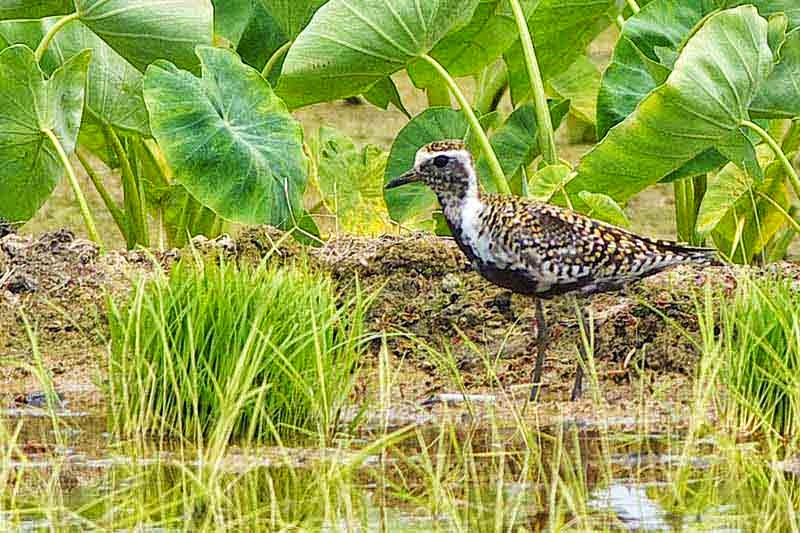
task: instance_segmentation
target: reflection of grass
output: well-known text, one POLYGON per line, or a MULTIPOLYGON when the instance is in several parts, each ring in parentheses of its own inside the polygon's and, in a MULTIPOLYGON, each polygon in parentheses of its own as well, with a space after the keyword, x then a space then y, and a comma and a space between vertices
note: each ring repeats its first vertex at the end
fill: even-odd
POLYGON ((288 429, 307 429, 327 435, 335 426, 353 381, 353 372, 360 354, 359 345, 366 300, 361 294, 340 306, 331 280, 302 266, 279 269, 265 266, 251 267, 227 263, 183 261, 168 274, 158 272, 152 281, 139 280, 128 303, 120 308, 110 304, 111 343, 109 372, 115 427, 125 434, 179 435, 195 439, 213 434, 222 441, 235 437, 258 440, 279 438, 288 429))

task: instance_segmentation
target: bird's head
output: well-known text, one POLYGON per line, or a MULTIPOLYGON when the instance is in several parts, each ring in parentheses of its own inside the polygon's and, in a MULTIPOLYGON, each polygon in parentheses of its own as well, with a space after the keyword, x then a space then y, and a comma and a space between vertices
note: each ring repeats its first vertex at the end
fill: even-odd
POLYGON ((395 188, 409 183, 420 182, 424 183, 429 187, 441 198, 445 196, 461 199, 468 195, 477 195, 478 185, 472 155, 461 140, 447 140, 434 142, 420 148, 416 155, 414 165, 410 170, 386 184, 385 189, 395 188))

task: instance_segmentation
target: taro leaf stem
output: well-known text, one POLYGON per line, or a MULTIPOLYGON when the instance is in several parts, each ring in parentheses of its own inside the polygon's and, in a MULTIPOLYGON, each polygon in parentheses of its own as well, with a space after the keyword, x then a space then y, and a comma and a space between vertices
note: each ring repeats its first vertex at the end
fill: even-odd
POLYGON ((455 81, 447 71, 440 63, 430 56, 426 54, 421 54, 420 58, 429 63, 439 74, 445 82, 457 100, 470 125, 471 130, 478 140, 489 165, 495 187, 500 194, 512 194, 499 161, 492 147, 488 137, 482 127, 471 106, 455 81))
POLYGON ((80 210, 86 226, 90 239, 102 247, 102 242, 98 233, 95 222, 79 184, 73 168, 65 151, 61 143, 51 129, 43 129, 42 131, 51 141, 67 174, 71 186, 78 202, 80 210))
POLYGON ((627 0, 627 4, 631 9, 634 14, 636 14, 640 12, 640 7, 637 2, 636 0, 627 0))
POLYGON ((102 182, 102 179, 98 176, 97 172, 91 165, 88 159, 88 154, 86 154, 79 148, 74 152, 92 182, 105 205, 129 245, 131 240, 126 215, 118 206, 102 182))
POLYGON ((509 0, 517 25, 531 87, 539 130, 539 141, 541 153, 546 164, 554 165, 559 163, 555 142, 555 136, 542 78, 529 28, 523 11, 518 0, 509 0))
POLYGON ((275 67, 281 58, 286 54, 293 43, 294 42, 290 40, 285 43, 274 52, 270 57, 266 63, 261 73, 263 78, 267 79, 269 75, 275 67))
POLYGON ((35 58, 37 62, 40 62, 50 43, 57 33, 66 25, 71 22, 80 18, 80 14, 76 12, 61 18, 49 29, 35 50, 35 58))
POLYGON ((741 125, 749 128, 759 135, 773 151, 775 155, 782 164, 788 176, 796 195, 800 198, 800 177, 776 140, 765 130, 755 123, 747 120, 742 120, 741 125))
POLYGON ((125 198, 125 203, 130 225, 130 232, 136 243, 145 246, 149 246, 149 235, 144 200, 140 193, 140 189, 127 154, 113 126, 106 122, 102 125, 105 135, 120 163, 121 176, 125 198))

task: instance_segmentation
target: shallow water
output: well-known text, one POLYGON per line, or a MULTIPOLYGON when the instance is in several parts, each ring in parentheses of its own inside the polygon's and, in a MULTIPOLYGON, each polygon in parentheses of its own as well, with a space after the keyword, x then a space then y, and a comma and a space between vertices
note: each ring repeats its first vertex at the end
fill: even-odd
POLYGON ((477 531, 502 529, 547 530, 554 524, 559 529, 626 531, 742 531, 747 519, 738 512, 736 491, 716 490, 725 483, 725 467, 708 444, 708 454, 687 459, 680 455, 681 440, 657 434, 609 433, 572 423, 536 432, 539 451, 530 451, 517 430, 460 425, 426 426, 376 453, 360 456, 357 451, 377 437, 368 433, 341 439, 328 446, 228 448, 223 459, 209 463, 202 452, 173 444, 121 442, 109 433, 104 413, 65 409, 58 413, 59 432, 54 431, 52 420, 37 408, 2 411, 3 425, 10 431, 22 424, 16 440, 19 449, 0 464, 0 479, 6 487, 0 500, 0 530, 40 531, 49 529, 136 528, 147 531, 194 529, 289 529, 335 531, 477 531), (685 476, 685 488, 715 486, 708 501, 674 504, 676 471, 685 476), (555 490, 551 482, 555 460, 561 461, 555 490))

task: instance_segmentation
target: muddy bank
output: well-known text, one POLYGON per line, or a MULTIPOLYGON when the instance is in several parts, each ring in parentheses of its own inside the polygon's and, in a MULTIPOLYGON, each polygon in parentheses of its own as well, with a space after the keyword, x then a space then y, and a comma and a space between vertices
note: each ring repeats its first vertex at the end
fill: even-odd
MULTIPOLYGON (((402 399, 417 400, 435 392, 452 390, 459 376, 469 390, 483 391, 495 380, 514 391, 528 383, 535 354, 534 303, 492 286, 473 273, 453 242, 424 235, 370 239, 344 237, 307 252, 312 264, 331 275, 344 289, 358 284, 367 291, 381 290, 368 318, 371 331, 393 334, 386 341, 397 369, 396 394, 402 399), (459 371, 457 376, 420 347, 419 339, 438 351, 450 351, 459 371)), ((38 386, 20 361, 32 363, 32 349, 25 333, 22 312, 34 323, 45 366, 64 392, 94 394, 104 378, 103 362, 107 333, 104 311, 106 297, 123 300, 134 277, 154 271, 154 261, 166 267, 188 251, 144 252, 111 251, 100 253, 95 246, 63 230, 34 238, 10 235, 0 239, 0 390, 6 398, 38 386)), ((692 335, 697 331, 695 302, 707 282, 730 291, 736 282, 732 268, 681 268, 647 279, 621 294, 599 295, 590 300, 596 323, 596 358, 600 375, 606 399, 622 398, 643 372, 651 383, 688 383, 699 354, 680 328, 692 335)), ((574 304, 566 297, 546 303, 551 339, 545 370, 545 399, 560 399, 565 395, 573 375, 578 331, 574 304)), ((294 242, 270 230, 259 228, 243 232, 236 239, 196 240, 197 250, 208 255, 222 254, 246 261, 292 261, 306 252, 294 242)), ((376 380, 369 376, 382 342, 376 341, 365 365, 368 373, 360 392, 369 393, 376 380)), ((799 279, 798 268, 787 264, 776 267, 799 279)))

